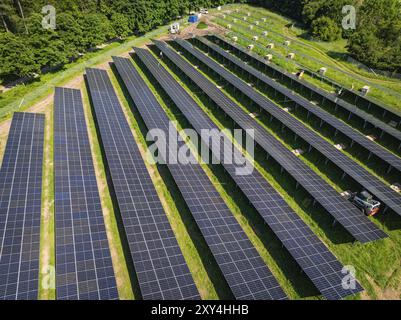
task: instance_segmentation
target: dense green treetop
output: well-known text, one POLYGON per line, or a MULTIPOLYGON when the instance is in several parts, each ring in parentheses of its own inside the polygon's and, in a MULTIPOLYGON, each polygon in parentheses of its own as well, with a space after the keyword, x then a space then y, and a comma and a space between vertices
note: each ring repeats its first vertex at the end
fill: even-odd
POLYGON ((301 22, 311 29, 312 36, 323 41, 332 41, 342 37, 349 38, 348 51, 362 62, 373 67, 394 70, 401 70, 401 1, 397 0, 251 0, 247 1, 223 0, 59 0, 0 0, 0 80, 10 80, 21 77, 31 77, 40 75, 41 71, 56 67, 61 67, 72 59, 77 58, 88 50, 115 38, 123 39, 131 34, 143 34, 184 14, 202 7, 208 8, 234 2, 248 2, 267 7, 285 14, 301 22), (341 26, 343 15, 341 11, 343 6, 351 4, 358 8, 357 21, 357 30, 345 31, 341 26), (42 7, 50 4, 56 8, 56 29, 43 29, 41 22, 43 18, 42 7))

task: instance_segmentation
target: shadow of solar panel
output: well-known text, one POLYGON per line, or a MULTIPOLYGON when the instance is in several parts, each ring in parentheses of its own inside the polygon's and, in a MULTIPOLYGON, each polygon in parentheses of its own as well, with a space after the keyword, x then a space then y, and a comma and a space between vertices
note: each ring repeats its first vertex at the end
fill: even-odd
MULTIPOLYGON (((196 49, 188 41, 176 39, 177 43, 200 61, 219 74, 224 79, 239 90, 258 105, 296 134, 308 143, 357 182, 364 188, 369 191, 382 201, 387 206, 393 210, 398 214, 401 214, 401 196, 384 183, 378 178, 365 169, 342 152, 338 150, 324 139, 304 125, 304 124, 279 107, 219 64, 196 49)), ((297 96, 291 98, 296 99, 298 104, 301 104, 301 97, 297 96)), ((396 159, 391 162, 395 164, 398 158, 394 156, 396 159)))
POLYGON ((90 144, 80 90, 64 88, 56 88, 54 100, 54 156, 55 202, 56 254, 56 299, 61 300, 111 300, 118 299, 118 294, 101 204, 91 152, 90 144))
MULTIPOLYGON (((247 51, 246 49, 238 45, 219 35, 213 35, 212 38, 214 41, 218 41, 226 46, 239 52, 246 57, 258 63, 262 67, 268 68, 281 77, 288 79, 293 83, 305 88, 309 90, 313 96, 319 96, 322 100, 327 100, 335 104, 335 108, 339 107, 349 112, 353 115, 358 117, 367 123, 371 124, 373 127, 381 129, 384 132, 393 137, 401 143, 401 132, 382 121, 376 118, 372 115, 341 99, 339 95, 328 92, 320 88, 315 86, 307 81, 299 78, 295 75, 271 63, 266 62, 263 58, 255 53, 247 51)), ((204 37, 198 39, 203 42, 204 37)))
POLYGON ((0 173, 0 300, 34 300, 38 298, 39 273, 39 252, 41 205, 42 177, 44 130, 45 115, 41 114, 25 113, 14 113, 0 173))
MULTIPOLYGON (((238 175, 236 171, 236 165, 224 162, 223 166, 237 184, 242 191, 297 262, 318 289, 328 299, 339 299, 357 293, 363 289, 358 283, 354 290, 346 290, 342 289, 343 267, 327 248, 313 233, 303 221, 297 216, 283 199, 263 177, 258 171, 254 170, 245 175, 238 175), (330 279, 330 283, 322 283, 322 279, 330 279), (303 263, 308 258, 312 259, 307 265, 303 263), (332 292, 327 291, 334 288, 332 292)), ((158 67, 156 59, 145 51, 136 49, 137 54, 144 62, 166 92, 173 100, 177 106, 199 134, 206 129, 218 136, 218 128, 189 95, 173 78, 165 69, 158 67)), ((133 92, 132 95, 140 95, 136 91, 143 92, 147 90, 145 86, 140 84, 136 70, 130 62, 125 59, 119 58, 114 60, 129 90, 133 92)), ((157 111, 152 111, 154 116, 161 113, 159 105, 151 100, 145 105, 153 105, 157 111)), ((220 149, 220 154, 214 154, 221 159, 224 155, 224 150, 231 150, 224 147, 220 149)))
POLYGON ((248 116, 242 109, 214 85, 174 51, 168 47, 166 43, 158 41, 154 41, 158 48, 163 51, 168 58, 197 85, 228 115, 243 129, 253 129, 255 134, 253 139, 271 156, 319 203, 357 240, 363 242, 371 241, 383 238, 387 236, 384 232, 377 228, 375 224, 366 217, 361 214, 351 203, 343 198, 329 185, 304 163, 294 155, 290 151, 253 119, 248 116))
MULTIPOLYGON (((236 299, 286 299, 285 294, 255 249, 199 164, 193 157, 189 164, 173 164, 167 160, 167 165, 201 232, 236 299)), ((113 59, 120 75, 126 86, 148 129, 157 129, 169 132, 169 119, 151 91, 128 59, 114 57, 113 59)), ((145 63, 157 63, 148 56, 144 55, 145 63)), ((179 99, 179 91, 176 91, 177 97, 179 99)), ((160 69, 156 71, 164 71, 160 69)))
POLYGON ((180 249, 141 155, 123 111, 106 71, 98 69, 86 69, 86 75, 98 126, 119 208, 141 292, 144 299, 162 299, 166 300, 189 299, 199 299, 199 294, 180 249))

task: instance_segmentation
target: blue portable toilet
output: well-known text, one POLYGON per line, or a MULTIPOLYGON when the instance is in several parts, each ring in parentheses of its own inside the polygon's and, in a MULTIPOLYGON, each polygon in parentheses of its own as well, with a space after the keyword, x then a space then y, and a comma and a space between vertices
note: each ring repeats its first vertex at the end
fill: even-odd
POLYGON ((190 17, 189 15, 188 22, 190 23, 194 23, 198 22, 198 16, 196 15, 191 15, 190 17))

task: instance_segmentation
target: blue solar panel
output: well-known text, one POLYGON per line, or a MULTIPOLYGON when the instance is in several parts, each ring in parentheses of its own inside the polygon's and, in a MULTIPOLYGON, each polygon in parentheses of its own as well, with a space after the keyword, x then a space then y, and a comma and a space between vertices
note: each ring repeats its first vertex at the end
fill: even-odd
POLYGON ((143 299, 161 299, 166 300, 189 299, 199 299, 199 294, 167 217, 133 136, 129 125, 106 71, 98 69, 87 69, 86 74, 95 114, 106 158, 124 227, 133 263, 143 299))
POLYGON ((0 300, 33 300, 38 298, 39 272, 39 254, 42 178, 44 131, 45 116, 41 114, 23 113, 14 113, 0 173, 0 300))
POLYGON ((105 300, 118 299, 118 294, 107 236, 95 173, 80 90, 64 88, 56 88, 54 100, 54 146, 55 202, 56 254, 56 297, 60 300, 105 300))
MULTIPOLYGON (((205 173, 195 159, 188 164, 175 164, 167 162, 169 169, 209 247, 236 299, 284 299, 286 296, 273 276, 262 260, 242 229, 205 173)), ((132 64, 128 59, 114 57, 113 59, 120 74, 133 100, 149 130, 156 129, 169 132, 169 119, 156 99, 153 94, 132 64)), ((147 55, 146 63, 157 64, 156 60, 150 60, 151 56, 147 55)), ((165 77, 167 71, 161 70, 160 76, 165 77)), ((180 95, 180 91, 175 91, 176 95, 180 95)))

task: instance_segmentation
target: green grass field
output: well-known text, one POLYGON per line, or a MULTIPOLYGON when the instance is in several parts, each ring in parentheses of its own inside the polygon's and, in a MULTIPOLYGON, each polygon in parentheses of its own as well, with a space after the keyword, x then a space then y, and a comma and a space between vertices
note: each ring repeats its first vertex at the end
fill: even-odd
MULTIPOLYGON (((288 177, 271 161, 266 159, 265 152, 256 147, 255 167, 311 229, 344 265, 350 265, 356 268, 356 276, 366 291, 348 299, 401 299, 401 218, 393 213, 380 214, 370 219, 388 234, 389 238, 366 244, 354 243, 352 237, 339 225, 333 226, 331 217, 323 210, 313 206, 307 193, 297 189, 288 177)), ((126 53, 133 46, 140 46, 148 41, 166 34, 166 25, 142 37, 129 39, 122 44, 114 43, 100 51, 91 53, 61 71, 43 76, 40 81, 25 86, 21 85, 0 95, 0 122, 7 121, 23 100, 20 110, 26 110, 47 97, 56 86, 61 86, 82 75, 85 68, 101 65, 107 69, 143 158, 149 144, 146 140, 147 129, 116 70, 104 63, 111 60, 111 56, 126 53)), ((220 165, 200 164, 262 258, 291 299, 320 299, 319 293, 270 229, 220 165)), ((166 165, 152 165, 146 162, 146 165, 202 299, 232 299, 232 294, 222 278, 221 273, 166 165)), ((119 214, 109 188, 103 151, 99 139, 88 93, 84 81, 79 86, 82 92, 85 114, 106 227, 120 299, 126 300, 137 299, 140 295, 132 265, 127 260, 119 214)), ((291 21, 269 11, 245 5, 233 5, 222 8, 232 10, 240 7, 241 13, 232 13, 241 17, 249 10, 252 14, 250 19, 269 17, 266 27, 300 41, 296 48, 312 56, 393 90, 401 90, 401 82, 375 76, 360 70, 340 57, 345 53, 344 41, 326 44, 309 40, 305 37, 305 31, 297 27, 291 28, 287 26, 291 21), (339 55, 330 55, 334 51, 339 55)), ((40 284, 44 283, 55 262, 53 146, 53 109, 51 103, 46 106, 45 155, 43 178, 40 269, 40 284)), ((234 129, 233 123, 189 80, 177 71, 173 64, 153 53, 163 67, 167 69, 220 129, 234 129)), ((294 140, 294 136, 282 129, 278 123, 268 121, 270 117, 226 86, 221 90, 231 98, 247 113, 257 113, 255 121, 290 150, 304 146, 294 140)), ((170 119, 177 122, 177 129, 190 128, 190 124, 138 59, 133 58, 132 62, 151 89, 170 119)), ((339 193, 347 187, 354 188, 352 181, 343 180, 334 166, 326 165, 320 155, 314 152, 302 154, 299 158, 339 193)), ((383 174, 375 162, 369 163, 357 153, 346 149, 345 154, 388 184, 392 178, 383 174)), ((318 131, 317 127, 298 114, 293 115, 332 144, 337 143, 328 131, 318 131)), ((291 72, 298 70, 292 61, 274 56, 274 63, 291 72)), ((372 89, 372 95, 384 102, 401 108, 401 102, 372 89)), ((238 27, 233 24, 232 33, 240 33, 246 38, 252 37, 253 33, 244 31, 247 25, 238 19, 238 27)), ((55 299, 55 289, 40 287, 39 298, 44 300, 55 299)), ((219 77, 197 63, 200 72, 216 85, 220 84, 219 77)), ((261 93, 282 107, 286 104, 276 99, 267 88, 255 87, 261 93)), ((306 79, 327 90, 332 90, 330 85, 306 75, 306 79)), ((350 80, 333 73, 332 77, 350 86, 350 80)), ((255 46, 254 51, 263 56, 267 52, 255 46)), ((225 25, 224 19, 214 18, 214 22, 225 25)), ((192 58, 184 51, 182 57, 191 62, 192 58)), ((237 43, 246 47, 247 41, 239 39, 237 43)), ((199 153, 194 145, 190 145, 192 153, 199 153)), ((237 76, 242 77, 241 73, 229 68, 237 76)), ((230 139, 235 143, 233 134, 230 139)), ((282 42, 284 38, 275 38, 282 42)))

